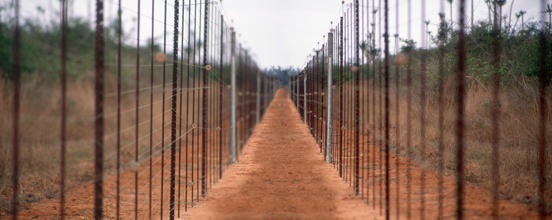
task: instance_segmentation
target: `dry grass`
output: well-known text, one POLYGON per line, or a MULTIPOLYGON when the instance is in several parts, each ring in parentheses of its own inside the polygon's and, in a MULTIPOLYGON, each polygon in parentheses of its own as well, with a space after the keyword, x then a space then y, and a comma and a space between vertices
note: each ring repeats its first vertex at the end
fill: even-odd
MULTIPOLYGON (((19 166, 20 172, 19 201, 25 207, 33 202, 45 199, 59 199, 60 167, 60 148, 61 94, 59 81, 46 79, 39 74, 29 74, 22 78, 20 120, 20 149, 19 166)), ((82 76, 70 78, 68 82, 67 105, 67 188, 72 188, 90 183, 93 177, 94 129, 94 97, 92 73, 88 73, 82 76)), ((13 167, 12 145, 13 125, 13 89, 9 82, 1 81, 0 89, 0 122, 0 211, 8 212, 13 191, 11 180, 13 167)), ((135 153, 135 130, 136 126, 135 111, 134 75, 123 76, 121 108, 121 167, 122 171, 135 169, 134 157, 135 153), (131 91, 127 95, 124 91, 131 91)), ((116 81, 114 74, 108 74, 105 88, 105 130, 104 165, 107 175, 114 174, 116 165, 116 114, 117 110, 116 81)), ((165 132, 162 137, 162 96, 161 78, 156 74, 154 90, 153 135, 154 155, 160 151, 163 136, 165 145, 170 143, 170 117, 171 81, 167 80, 165 99, 165 132)), ((143 83, 140 98, 139 140, 138 144, 140 159, 145 160, 149 155, 150 110, 149 73, 143 73, 143 83)), ((189 125, 199 122, 199 118, 192 117, 190 108, 189 125)), ((201 97, 196 94, 195 103, 199 103, 201 97)), ((196 105, 196 114, 202 109, 196 105)), ((186 103, 186 92, 182 100, 186 103)), ((186 125, 182 125, 185 134, 186 125)))
MULTIPOLYGON (((513 84, 503 86, 500 96, 501 107, 500 130, 500 159, 499 164, 500 176, 499 195, 501 199, 511 200, 529 205, 534 208, 537 206, 538 166, 537 162, 538 154, 537 130, 539 126, 537 81, 520 76, 513 84)), ((392 152, 399 146, 399 152, 403 155, 410 151, 420 166, 438 170, 441 158, 445 166, 445 175, 454 175, 456 159, 455 134, 456 106, 453 79, 448 79, 444 89, 444 108, 439 110, 437 87, 429 83, 426 92, 427 98, 425 123, 421 125, 421 110, 419 82, 414 82, 412 90, 411 131, 412 142, 410 146, 406 146, 407 130, 407 93, 406 86, 402 85, 397 89, 393 83, 390 89, 390 129, 392 152), (426 128, 425 151, 422 155, 421 126, 426 128), (444 149, 444 155, 439 154, 438 139, 441 134, 443 135, 444 149), (444 116, 444 124, 442 131, 438 126, 438 117, 440 110, 444 116), (395 102, 395 95, 399 90, 399 102, 395 102), (397 108, 399 109, 399 119, 395 116, 397 108), (396 129, 398 129, 399 138, 397 143, 396 129)), ((488 189, 492 188, 491 170, 492 166, 491 127, 491 106, 492 96, 489 88, 482 83, 468 78, 468 84, 466 104, 466 135, 465 139, 466 147, 466 175, 468 181, 488 189)), ((373 132, 373 123, 376 122, 376 129, 377 141, 382 141, 380 121, 384 118, 377 107, 375 114, 371 113, 369 122, 363 119, 368 115, 361 116, 362 124, 368 127, 367 132, 373 132)), ((379 106, 379 89, 374 90, 370 88, 361 98, 361 103, 370 103, 370 111, 372 111, 372 91, 376 96, 376 101, 379 106)), ((548 164, 546 175, 548 182, 548 189, 552 188, 552 170, 548 164)), ((552 115, 552 96, 549 92, 547 99, 550 112, 546 115, 552 115)), ((550 141, 548 141, 548 161, 552 161, 552 150, 550 141)), ((546 193, 547 204, 552 204, 552 190, 546 193)), ((548 128, 552 128, 552 116, 546 120, 548 128)), ((546 138, 552 141, 552 132, 547 132, 546 138)), ((363 104, 360 111, 365 112, 363 104)), ((338 107, 336 98, 334 105, 338 107)))

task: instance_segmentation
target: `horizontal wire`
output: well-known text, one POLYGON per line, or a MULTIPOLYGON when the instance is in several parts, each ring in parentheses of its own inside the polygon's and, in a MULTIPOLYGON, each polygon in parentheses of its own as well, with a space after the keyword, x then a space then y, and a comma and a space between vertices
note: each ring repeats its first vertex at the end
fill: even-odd
MULTIPOLYGON (((110 139, 115 137, 117 132, 116 130, 111 134, 104 135, 105 140, 106 139, 110 139)), ((136 127, 134 125, 121 129, 120 133, 124 133, 130 129, 136 127)), ((162 115, 163 112, 161 112, 157 114, 153 119, 157 119, 158 118, 163 117, 163 113, 162 115)), ((141 125, 147 124, 146 123, 152 120, 146 120, 144 121, 139 123, 139 127, 141 125)), ((170 110, 165 111, 164 113, 168 113, 173 110, 168 109, 170 110)), ((164 116, 166 117, 169 115, 167 114, 164 116)))
MULTIPOLYGON (((175 143, 192 131, 195 129, 191 128, 182 135, 176 138, 175 141, 166 144, 166 146, 158 149, 159 150, 153 151, 152 152, 151 158, 149 155, 149 151, 144 153, 147 153, 146 157, 140 157, 145 154, 143 154, 138 157, 138 161, 131 161, 122 165, 124 165, 121 170, 120 168, 119 174, 125 173, 126 172, 130 170, 136 170, 143 166, 143 163, 149 161, 149 159, 156 157, 156 159, 152 161, 152 164, 157 164, 162 158, 163 157, 159 157, 162 151, 165 151, 171 148, 173 143, 175 143)), ((153 148, 157 147, 161 145, 160 141, 159 143, 153 146, 153 148)), ((107 175, 104 175, 100 177, 104 181, 107 175)), ((126 184, 130 184, 130 181, 125 184, 120 185, 121 186, 127 186, 126 184)), ((108 175, 111 176, 112 174, 108 175)), ((115 174, 117 173, 116 171, 115 174)))

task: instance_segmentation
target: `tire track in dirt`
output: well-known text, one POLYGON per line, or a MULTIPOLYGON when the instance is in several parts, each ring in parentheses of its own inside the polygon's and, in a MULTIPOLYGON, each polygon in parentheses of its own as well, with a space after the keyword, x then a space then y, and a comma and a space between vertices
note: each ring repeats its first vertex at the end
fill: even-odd
POLYGON ((240 162, 230 168, 223 179, 210 191, 208 196, 195 208, 185 215, 184 219, 370 219, 379 218, 375 211, 370 208, 353 194, 352 190, 341 180, 331 165, 324 162, 314 138, 310 134, 306 125, 302 123, 299 116, 285 90, 281 89, 277 93, 265 115, 262 122, 258 125, 239 158, 240 162))

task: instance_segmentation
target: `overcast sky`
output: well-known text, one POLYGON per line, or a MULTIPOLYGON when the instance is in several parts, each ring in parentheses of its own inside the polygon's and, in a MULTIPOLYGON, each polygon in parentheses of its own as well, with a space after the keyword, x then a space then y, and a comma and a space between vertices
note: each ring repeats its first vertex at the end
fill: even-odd
MULTIPOLYGON (((234 26, 244 46, 249 49, 257 62, 262 67, 268 67, 273 65, 303 67, 308 55, 313 53, 313 49, 318 46, 318 42, 323 43, 323 36, 327 34, 331 27, 330 22, 339 20, 342 9, 341 0, 222 0, 222 9, 226 19, 231 20, 230 24, 234 26)), ((55 10, 59 11, 59 0, 22 0, 22 16, 38 18, 44 20, 56 16, 55 10), (46 13, 41 15, 36 9, 39 5, 45 9, 46 13)), ((398 33, 402 39, 407 37, 408 7, 406 0, 399 0, 399 7, 396 7, 396 0, 390 0, 390 24, 389 28, 392 35, 396 33, 397 28, 395 20, 396 10, 399 10, 398 33)), ((521 10, 527 11, 526 21, 537 20, 540 8, 540 0, 508 0, 502 14, 509 14, 511 5, 513 2, 512 15, 521 10)), ((445 10, 447 22, 450 18, 449 5, 445 0, 426 0, 426 19, 431 21, 429 31, 435 32, 438 21, 438 14, 440 10, 445 10)), ((412 37, 416 42, 421 42, 422 15, 421 14, 422 0, 412 0, 412 37)), ((94 0, 74 0, 71 17, 93 18, 94 7, 94 0)), ((125 24, 125 29, 131 32, 135 30, 136 13, 137 9, 136 0, 123 0, 123 12, 125 24)), ((487 19, 487 7, 483 0, 474 0, 474 8, 475 20, 487 19)), ((116 14, 116 0, 106 0, 106 20, 112 20, 116 14)), ((368 15, 372 8, 372 1, 377 5, 381 0, 360 0, 362 6, 360 11, 368 15)), ((162 0, 155 0, 155 17, 158 22, 163 20, 162 0)), ((151 0, 142 0, 142 14, 150 15, 151 7, 151 0)), ((147 21, 143 21, 143 41, 150 37, 147 21)), ((457 8, 458 0, 454 0, 453 18, 457 17, 457 8)), ((157 24, 156 33, 162 33, 161 25, 157 24)), ((13 0, 0 0, 1 6, 13 0)), ((169 10, 168 17, 172 18, 172 10, 169 10)), ((345 5, 350 4, 353 0, 346 0, 345 5)), ((468 14, 471 0, 466 0, 468 4, 468 14)), ((512 26, 515 21, 515 16, 512 16, 512 26)), ((171 6, 173 1, 169 0, 171 6)), ((547 0, 551 4, 552 0, 547 0)), ((168 42, 172 42, 169 37, 168 42)), ((146 20, 150 18, 142 18, 146 20)))
MULTIPOLYGON (((234 25, 246 40, 248 45, 256 55, 261 66, 278 65, 289 65, 302 67, 306 61, 307 55, 312 53, 318 42, 322 41, 324 36, 329 30, 331 21, 337 22, 341 14, 341 0, 223 0, 223 7, 226 14, 234 20, 234 25)), ((539 0, 508 0, 508 5, 503 10, 503 14, 509 14, 509 6, 513 2, 512 15, 521 10, 527 10, 527 21, 530 16, 536 17, 540 7, 539 0)), ((426 20, 431 20, 432 24, 430 28, 435 34, 441 2, 445 2, 443 6, 448 22, 450 18, 449 5, 445 0, 426 0, 426 20)), ((421 0, 412 0, 412 38, 421 39, 421 0)), ((408 7, 406 0, 399 0, 399 36, 406 39, 408 19, 407 15, 408 7)), ((487 8, 484 0, 474 0, 474 20, 487 19, 487 8)), ((396 0, 390 0, 390 32, 394 35, 396 29, 395 20, 396 0)), ((366 15, 372 8, 372 0, 360 0, 361 4, 371 8, 365 10, 366 15)), ((456 18, 458 0, 454 0, 453 17, 456 18)), ((349 5, 353 0, 349 0, 344 2, 349 5)), ((376 6, 381 0, 375 0, 376 6)), ((471 4, 471 0, 466 1, 471 4)), ((515 16, 511 19, 515 21, 515 16)))

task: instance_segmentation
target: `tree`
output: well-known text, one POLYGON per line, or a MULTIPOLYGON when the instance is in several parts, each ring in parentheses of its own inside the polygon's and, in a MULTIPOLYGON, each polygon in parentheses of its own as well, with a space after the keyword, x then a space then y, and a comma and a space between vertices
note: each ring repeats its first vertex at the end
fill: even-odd
POLYGON ((425 49, 430 47, 430 40, 428 39, 431 39, 431 31, 429 31, 429 26, 431 21, 430 20, 426 20, 425 22, 426 28, 425 27, 426 31, 427 37, 425 45, 427 47, 423 49, 425 49))
POLYGON ((491 24, 492 23, 491 16, 492 9, 491 4, 491 0, 485 0, 485 2, 488 8, 488 24, 491 24))
POLYGON ((548 32, 551 33, 552 25, 552 4, 547 4, 546 14, 547 12, 549 16, 548 27, 548 32))
MULTIPOLYGON (((524 16, 526 13, 527 12, 522 10, 520 11, 517 13, 516 12, 516 17, 519 21, 519 18, 521 18, 521 31, 520 31, 522 34, 525 28, 524 27, 524 16)), ((516 26, 518 21, 517 20, 515 25, 516 26)))
POLYGON ((448 4, 449 2, 450 8, 450 24, 452 28, 453 26, 453 0, 447 0, 448 4))
POLYGON ((470 3, 471 9, 471 26, 469 27, 473 27, 474 25, 474 0, 471 0, 471 5, 470 3))
POLYGON ((494 23, 495 21, 494 26, 500 33, 500 31, 502 24, 502 5, 503 7, 506 3, 506 0, 494 0, 494 23))

